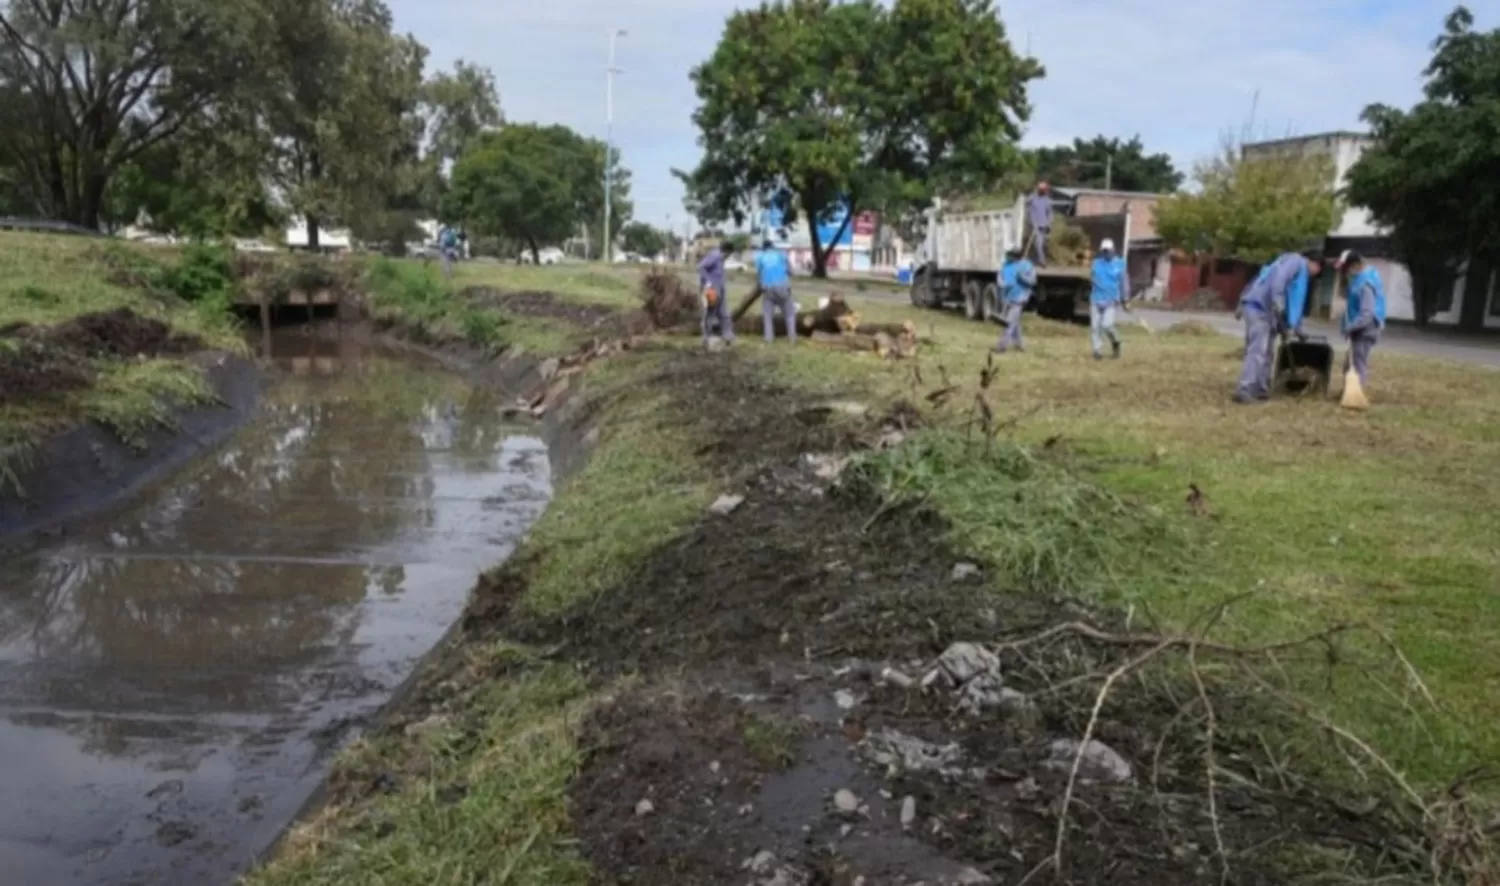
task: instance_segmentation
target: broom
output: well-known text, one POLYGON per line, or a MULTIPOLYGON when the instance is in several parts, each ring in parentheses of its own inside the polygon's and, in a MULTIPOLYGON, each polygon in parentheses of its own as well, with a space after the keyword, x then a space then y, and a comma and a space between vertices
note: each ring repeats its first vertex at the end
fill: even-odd
POLYGON ((1353 366, 1352 351, 1346 357, 1346 370, 1344 378, 1344 387, 1340 402, 1341 408, 1357 411, 1363 411, 1369 409, 1369 402, 1363 390, 1358 375, 1353 366))

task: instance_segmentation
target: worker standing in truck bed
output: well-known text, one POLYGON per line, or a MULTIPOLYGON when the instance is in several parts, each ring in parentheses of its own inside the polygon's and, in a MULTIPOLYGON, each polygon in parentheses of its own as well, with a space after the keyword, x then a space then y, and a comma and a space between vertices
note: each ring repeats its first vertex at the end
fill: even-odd
POLYGON ((1053 221, 1053 210, 1049 183, 1045 180, 1038 183, 1035 192, 1026 200, 1026 216, 1032 230, 1033 253, 1036 266, 1047 266, 1047 243, 1053 221))

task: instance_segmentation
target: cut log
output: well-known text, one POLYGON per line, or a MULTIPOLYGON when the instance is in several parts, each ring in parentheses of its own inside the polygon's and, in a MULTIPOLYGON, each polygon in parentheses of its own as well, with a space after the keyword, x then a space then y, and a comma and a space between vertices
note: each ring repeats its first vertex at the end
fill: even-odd
POLYGON ((739 322, 746 315, 750 309, 761 297, 761 292, 758 284, 741 302, 736 308, 732 316, 732 321, 737 331, 739 328, 739 322))

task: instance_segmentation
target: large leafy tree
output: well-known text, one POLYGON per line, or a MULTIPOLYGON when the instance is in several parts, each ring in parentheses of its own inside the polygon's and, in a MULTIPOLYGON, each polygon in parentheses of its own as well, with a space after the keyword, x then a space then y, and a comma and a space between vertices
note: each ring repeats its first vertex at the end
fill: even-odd
POLYGON ((98 227, 111 180, 128 164, 157 145, 178 135, 184 126, 212 110, 214 104, 253 79, 253 38, 261 11, 252 0, 8 0, 0 10, 0 153, 18 196, 38 213, 90 227, 98 227))
MULTIPOLYGON (((825 223, 846 206, 845 222, 867 208, 908 215, 941 194, 985 189, 1024 162, 1015 146, 1029 112, 1026 85, 1043 73, 1038 63, 1013 51, 991 0, 896 0, 887 7, 871 0, 776 0, 731 16, 712 56, 691 73, 701 105, 694 115, 704 156, 695 171, 678 173, 686 185, 689 205, 704 224, 744 220, 754 207, 772 199, 784 199, 789 223, 799 217, 825 223)), ((815 225, 810 225, 815 275, 824 276, 830 244, 821 243, 815 225)))
POLYGON ((1500 30, 1475 31, 1472 13, 1460 6, 1448 16, 1425 74, 1424 99, 1407 111, 1376 104, 1363 113, 1375 141, 1348 174, 1347 199, 1369 209, 1375 221, 1391 230, 1394 250, 1413 271, 1416 321, 1424 324, 1434 310, 1434 295, 1450 287, 1463 261, 1488 270, 1500 265, 1500 30))
POLYGON ((1284 251, 1304 249, 1314 242, 1323 240, 1335 222, 1340 207, 1333 185, 1333 169, 1331 157, 1295 152, 1266 156, 1245 156, 1239 147, 1229 142, 1217 157, 1199 164, 1195 171, 1196 192, 1178 194, 1160 201, 1156 208, 1156 227, 1166 244, 1209 259, 1236 258, 1248 261, 1265 261, 1284 251))
MULTIPOLYGON (((538 261, 541 246, 565 241, 582 226, 602 217, 605 150, 601 141, 585 138, 567 127, 512 123, 500 129, 479 134, 454 164, 443 214, 460 221, 474 235, 522 243, 538 261)), ((622 225, 629 222, 628 175, 617 163, 611 166, 614 175, 612 205, 622 225)))
POLYGON ((1182 186, 1184 176, 1175 167, 1169 155, 1163 153, 1147 154, 1139 135, 1126 140, 1101 136, 1086 140, 1076 137, 1072 144, 1038 148, 1035 152, 1035 175, 1055 185, 1157 193, 1172 193, 1182 186))
POLYGON ((452 161, 462 154, 468 143, 482 132, 500 125, 503 119, 494 77, 488 69, 459 59, 451 72, 440 72, 429 78, 423 88, 423 99, 427 120, 428 152, 442 161, 452 161))
POLYGON ((656 256, 668 248, 672 241, 669 234, 644 222, 635 221, 623 226, 620 235, 620 243, 623 250, 644 256, 656 256))

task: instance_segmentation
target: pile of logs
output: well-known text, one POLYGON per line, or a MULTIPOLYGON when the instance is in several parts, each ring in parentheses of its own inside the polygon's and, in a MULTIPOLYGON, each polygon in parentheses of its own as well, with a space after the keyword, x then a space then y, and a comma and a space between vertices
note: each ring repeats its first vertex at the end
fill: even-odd
MULTIPOLYGON (((825 347, 862 352, 872 352, 884 359, 902 359, 915 356, 918 342, 915 326, 909 321, 899 324, 868 323, 861 320, 841 294, 835 293, 816 311, 797 315, 797 334, 825 347)), ((741 303, 734 313, 735 332, 744 335, 759 335, 762 331, 762 321, 760 317, 747 316, 750 308, 760 297, 757 289, 741 303)), ((785 320, 778 314, 773 320, 773 334, 779 337, 786 336, 785 320)))

